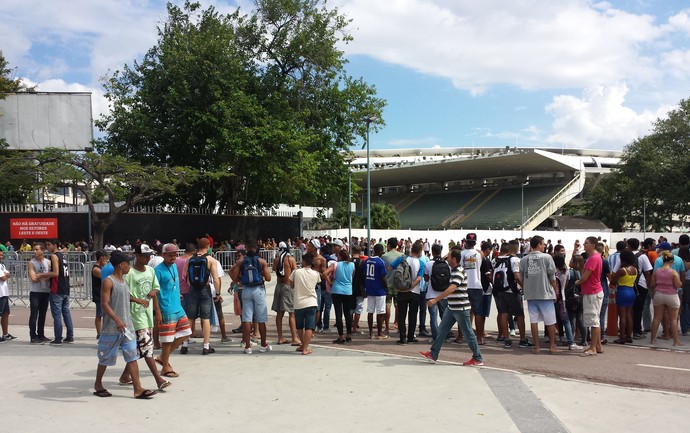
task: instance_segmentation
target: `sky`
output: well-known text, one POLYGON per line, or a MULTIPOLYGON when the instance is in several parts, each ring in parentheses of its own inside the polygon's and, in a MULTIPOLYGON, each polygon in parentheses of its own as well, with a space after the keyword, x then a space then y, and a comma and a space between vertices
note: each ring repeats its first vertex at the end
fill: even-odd
MULTIPOLYGON (((650 132, 654 122, 690 95, 690 3, 673 0, 627 0, 602 2, 574 0, 329 0, 328 7, 336 7, 352 21, 348 32, 355 40, 341 47, 347 59, 347 73, 377 87, 377 95, 388 102, 383 117, 386 125, 370 135, 371 149, 394 149, 515 146, 622 150, 629 142, 650 132)), ((99 81, 110 73, 141 58, 157 41, 157 28, 166 18, 165 0, 4 0, 0 1, 0 49, 19 78, 38 86, 38 91, 91 91, 95 119, 109 110, 99 81)), ((222 12, 251 9, 250 0, 200 0, 203 7, 212 5, 222 12)))

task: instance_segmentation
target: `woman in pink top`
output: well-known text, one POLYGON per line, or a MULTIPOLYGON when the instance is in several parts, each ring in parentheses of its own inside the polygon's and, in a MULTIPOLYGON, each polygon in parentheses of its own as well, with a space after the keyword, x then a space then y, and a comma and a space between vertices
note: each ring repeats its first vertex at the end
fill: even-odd
POLYGON ((663 262, 663 266, 655 270, 651 278, 650 293, 653 299, 654 311, 654 315, 651 332, 651 338, 650 343, 655 344, 659 325, 663 318, 665 311, 670 321, 670 334, 674 341, 674 346, 680 346, 684 345, 679 340, 677 323, 680 304, 680 300, 678 294, 678 290, 682 285, 679 275, 676 271, 671 268, 674 262, 674 257, 672 253, 668 251, 663 251, 661 255, 663 262))

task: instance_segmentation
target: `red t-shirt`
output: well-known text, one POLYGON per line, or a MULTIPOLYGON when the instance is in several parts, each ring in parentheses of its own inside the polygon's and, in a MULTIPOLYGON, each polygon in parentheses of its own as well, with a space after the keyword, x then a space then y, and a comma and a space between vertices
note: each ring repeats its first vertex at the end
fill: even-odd
POLYGON ((601 285, 601 275, 603 263, 601 254, 597 252, 587 258, 584 268, 585 272, 588 268, 591 272, 587 280, 581 284, 581 293, 584 295, 589 295, 596 294, 604 290, 601 285))

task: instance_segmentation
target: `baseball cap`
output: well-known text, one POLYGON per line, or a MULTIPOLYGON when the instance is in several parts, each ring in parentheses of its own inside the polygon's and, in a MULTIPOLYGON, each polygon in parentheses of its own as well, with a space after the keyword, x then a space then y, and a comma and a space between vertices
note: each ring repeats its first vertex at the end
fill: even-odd
POLYGON ((279 244, 278 248, 281 249, 287 250, 288 248, 286 243, 282 241, 279 244))
POLYGON ((124 262, 128 262, 132 259, 130 257, 122 252, 118 251, 113 251, 110 257, 110 263, 115 267, 124 262))
POLYGON ((657 248, 659 250, 671 250, 671 246, 669 242, 663 242, 659 244, 658 243, 657 248))
POLYGON ((154 254, 154 250, 150 248, 147 244, 140 244, 136 245, 134 250, 135 254, 148 255, 152 255, 154 254))
POLYGON ((315 239, 310 240, 311 245, 318 249, 321 248, 321 244, 319 240, 315 238, 315 239))
POLYGON ((477 237, 476 233, 468 233, 465 238, 467 240, 465 241, 475 242, 477 241, 477 237))
POLYGON ((162 253, 168 253, 175 252, 175 254, 178 250, 178 248, 175 244, 171 243, 166 243, 162 248, 162 253))
POLYGON ((344 248, 344 244, 343 243, 340 239, 336 238, 331 243, 335 245, 341 247, 339 248, 344 248))

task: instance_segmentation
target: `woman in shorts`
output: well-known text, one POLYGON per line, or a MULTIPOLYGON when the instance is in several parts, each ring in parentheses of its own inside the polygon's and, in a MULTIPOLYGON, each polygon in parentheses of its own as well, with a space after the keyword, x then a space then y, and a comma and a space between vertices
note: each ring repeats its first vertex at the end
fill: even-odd
POLYGON ((632 335, 633 329, 633 307, 636 297, 636 293, 634 287, 638 272, 635 266, 637 260, 633 252, 627 251, 620 252, 620 268, 613 276, 610 283, 610 287, 615 287, 616 304, 619 320, 619 338, 613 342, 618 344, 633 343, 632 335))
POLYGON ((650 341, 653 345, 656 341, 658 329, 665 313, 667 313, 670 323, 670 335, 674 342, 672 346, 682 346, 678 334, 678 314, 680 306, 680 300, 678 294, 678 290, 682 285, 679 275, 675 270, 671 268, 674 262, 674 257, 672 253, 664 250, 661 254, 663 264, 661 268, 657 268, 652 275, 650 287, 650 292, 653 300, 654 310, 654 315, 652 325, 650 341))

